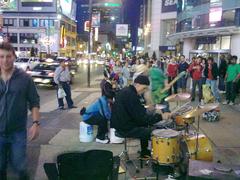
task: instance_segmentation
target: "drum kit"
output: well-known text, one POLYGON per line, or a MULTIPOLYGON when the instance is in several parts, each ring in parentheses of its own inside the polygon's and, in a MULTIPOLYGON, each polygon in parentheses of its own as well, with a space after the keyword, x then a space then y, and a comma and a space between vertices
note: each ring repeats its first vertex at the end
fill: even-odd
MULTIPOLYGON (((207 161, 213 161, 213 150, 210 141, 207 136, 199 132, 199 128, 200 116, 204 113, 215 109, 219 107, 218 103, 207 104, 207 105, 194 107, 190 106, 188 102, 180 106, 179 107, 179 102, 187 101, 190 97, 190 94, 186 93, 182 93, 178 94, 175 94, 168 97, 164 100, 171 102, 176 102, 177 106, 172 113, 173 120, 165 120, 158 122, 160 123, 155 124, 158 128, 153 131, 152 134, 151 145, 152 143, 152 159, 155 164, 162 166, 178 167, 182 173, 186 173, 187 168, 189 159, 207 161), (193 126, 196 118, 197 120, 197 127, 193 126)), ((155 108, 164 108, 164 105, 159 105, 155 108)))

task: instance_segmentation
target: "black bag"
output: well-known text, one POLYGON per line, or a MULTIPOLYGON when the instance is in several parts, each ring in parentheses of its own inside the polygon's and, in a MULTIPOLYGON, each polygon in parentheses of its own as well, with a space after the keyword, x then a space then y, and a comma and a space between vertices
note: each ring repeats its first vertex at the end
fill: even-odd
POLYGON ((86 111, 86 107, 83 107, 80 111, 80 115, 86 114, 85 113, 86 111))

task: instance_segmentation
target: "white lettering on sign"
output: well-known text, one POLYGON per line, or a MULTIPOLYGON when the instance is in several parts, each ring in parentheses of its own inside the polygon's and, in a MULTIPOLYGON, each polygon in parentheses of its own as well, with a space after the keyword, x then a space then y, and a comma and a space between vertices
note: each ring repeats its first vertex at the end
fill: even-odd
POLYGON ((164 6, 171 6, 177 4, 177 0, 165 0, 164 6))

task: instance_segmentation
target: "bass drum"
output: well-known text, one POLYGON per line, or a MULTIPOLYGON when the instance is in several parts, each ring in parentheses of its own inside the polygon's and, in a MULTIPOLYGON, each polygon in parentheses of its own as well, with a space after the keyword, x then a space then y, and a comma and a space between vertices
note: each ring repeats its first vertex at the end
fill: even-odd
POLYGON ((189 159, 207 161, 212 161, 213 159, 213 150, 209 140, 204 134, 199 134, 198 137, 198 149, 196 152, 197 135, 192 135, 184 137, 184 139, 181 145, 182 154, 184 159, 186 158, 189 159))

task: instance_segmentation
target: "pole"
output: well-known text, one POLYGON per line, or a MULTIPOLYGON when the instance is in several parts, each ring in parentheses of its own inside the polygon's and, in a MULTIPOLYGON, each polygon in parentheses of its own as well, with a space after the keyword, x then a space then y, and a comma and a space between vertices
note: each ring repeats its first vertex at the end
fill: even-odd
POLYGON ((48 43, 47 47, 48 51, 47 49, 48 53, 48 57, 50 58, 50 17, 48 17, 48 26, 47 30, 49 31, 47 31, 48 43))
POLYGON ((91 46, 92 36, 91 38, 92 34, 92 0, 89 0, 89 30, 88 45, 88 57, 89 55, 88 60, 88 64, 87 73, 87 77, 88 87, 90 87, 90 67, 91 51, 91 46))

